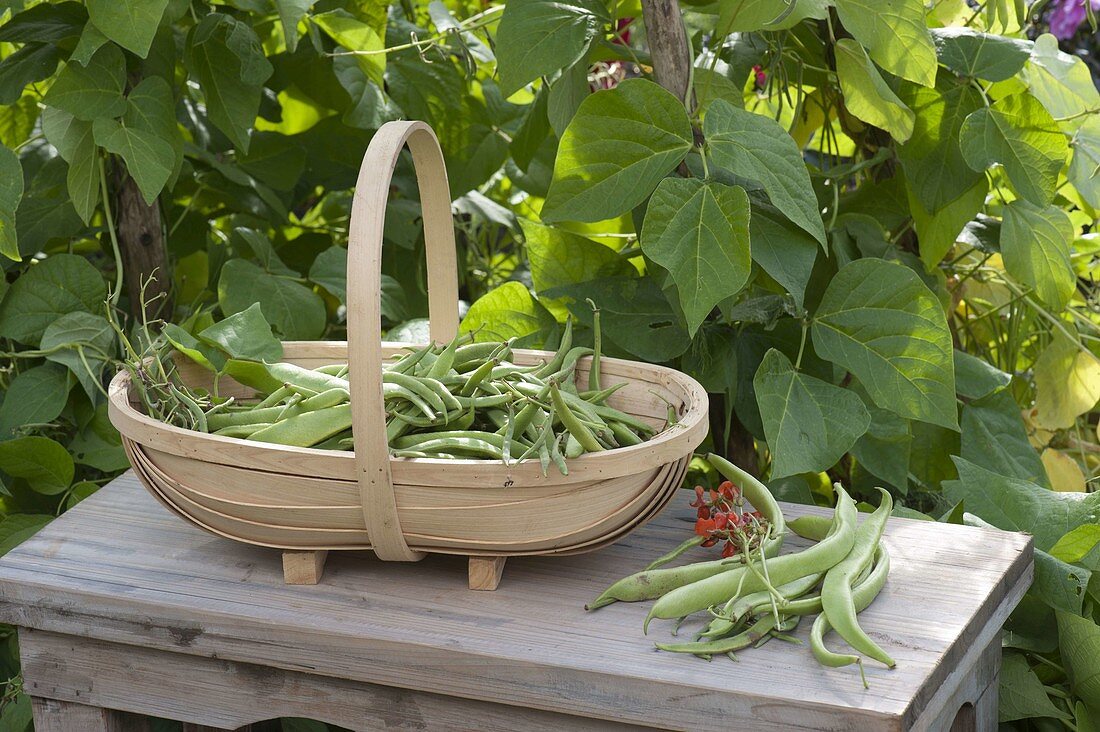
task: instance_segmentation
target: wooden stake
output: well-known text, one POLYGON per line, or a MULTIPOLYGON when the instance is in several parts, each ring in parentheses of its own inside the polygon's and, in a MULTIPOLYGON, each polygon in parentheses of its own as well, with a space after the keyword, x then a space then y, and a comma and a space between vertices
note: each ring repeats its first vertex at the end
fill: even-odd
POLYGON ((497 589, 501 579, 506 560, 505 556, 493 556, 487 557, 469 556, 469 589, 476 590, 493 591, 497 589))
POLYGON ((283 555, 283 562, 284 580, 286 584, 303 585, 317 585, 323 573, 328 551, 300 551, 284 550, 283 555))

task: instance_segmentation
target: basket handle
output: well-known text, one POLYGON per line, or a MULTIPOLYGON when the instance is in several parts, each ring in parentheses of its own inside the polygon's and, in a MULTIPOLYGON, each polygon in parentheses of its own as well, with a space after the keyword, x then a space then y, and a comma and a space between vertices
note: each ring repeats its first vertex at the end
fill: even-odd
POLYGON ((458 292, 456 253, 449 187, 442 152, 432 128, 420 121, 385 123, 373 137, 364 156, 353 199, 349 228, 347 294, 348 364, 352 393, 352 425, 356 437, 355 464, 366 527, 374 554, 386 561, 417 561, 425 555, 407 546, 398 518, 391 473, 381 375, 382 353, 380 334, 381 305, 380 301, 383 228, 391 180, 401 151, 407 145, 411 152, 421 200, 426 249, 430 331, 432 341, 447 342, 454 338, 458 329, 458 292))

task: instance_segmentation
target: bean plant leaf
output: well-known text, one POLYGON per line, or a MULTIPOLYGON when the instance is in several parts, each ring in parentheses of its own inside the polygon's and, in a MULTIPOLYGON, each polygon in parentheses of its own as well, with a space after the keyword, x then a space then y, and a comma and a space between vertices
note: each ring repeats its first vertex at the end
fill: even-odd
POLYGON ((958 469, 959 479, 943 483, 944 495, 953 502, 964 500, 966 510, 998 528, 1009 531, 1023 531, 1034 535, 1036 548, 1046 551, 1050 550, 1062 536, 1071 530, 1086 523, 1096 523, 1100 512, 1100 493, 1061 493, 1045 489, 1029 481, 1006 476, 976 465, 955 455, 952 459, 958 469))
POLYGON ((296 50, 299 38, 298 23, 308 12, 317 0, 275 0, 275 6, 280 18, 288 50, 292 53, 296 50))
POLYGON ((226 316, 246 310, 254 304, 259 304, 265 318, 284 340, 318 340, 323 332, 327 321, 324 303, 318 294, 291 278, 268 273, 253 263, 242 259, 231 259, 223 266, 218 285, 218 303, 226 316))
POLYGON ((1019 653, 1006 653, 1003 659, 1000 674, 1000 702, 998 708, 998 722, 1003 723, 1036 717, 1049 717, 1069 720, 1070 716, 1051 701, 1042 682, 1030 667, 1024 655, 1019 653))
POLYGON ((1006 272, 1019 282, 1034 289, 1038 298, 1055 312, 1062 311, 1076 290, 1076 277, 1070 258, 1070 248, 1074 233, 1074 227, 1068 215, 1056 206, 1038 207, 1021 198, 1005 204, 1000 243, 1006 272))
POLYGON ((873 61, 889 73, 928 87, 935 85, 937 66, 935 47, 926 25, 924 3, 920 0, 836 0, 836 10, 843 25, 861 45, 865 47, 873 61))
POLYGON ((837 73, 844 98, 845 108, 862 121, 885 130, 899 143, 904 143, 912 134, 914 126, 914 112, 908 108, 883 79, 862 47, 852 39, 840 39, 835 46, 837 73))
POLYGON ((560 75, 550 86, 547 102, 547 115, 553 130, 559 138, 564 137, 566 129, 576 114, 581 104, 590 94, 588 78, 588 63, 581 61, 564 69, 560 75))
POLYGON ((548 297, 570 297, 570 312, 585 325, 591 327, 593 314, 585 298, 592 298, 601 313, 601 325, 605 338, 622 350, 644 360, 658 363, 668 361, 684 353, 691 344, 691 339, 682 323, 681 316, 672 307, 653 277, 612 277, 552 289, 545 292, 548 297))
POLYGON ((768 445, 773 456, 772 477, 778 478, 800 473, 821 471, 836 464, 866 430, 870 422, 870 416, 858 394, 798 372, 784 354, 772 348, 765 356, 756 373, 753 382, 768 445))
POLYGON ((782 211, 796 224, 808 232, 824 246, 826 240, 824 228, 806 167, 799 150, 790 135, 774 120, 736 107, 723 100, 717 100, 711 104, 704 120, 704 132, 707 142, 708 153, 716 165, 740 176, 759 182, 764 188, 775 207, 782 211))
POLYGON ((803 307, 807 285, 810 280, 819 250, 818 244, 809 233, 795 225, 774 208, 759 204, 753 205, 750 220, 751 258, 769 275, 783 286, 791 296, 798 307, 803 307))
POLYGON ((226 356, 217 348, 200 340, 186 330, 175 324, 169 323, 162 328, 162 333, 176 351, 178 351, 200 365, 212 371, 223 372, 227 360, 226 356))
POLYGON ((1091 207, 1100 209, 1100 114, 1086 115, 1083 123, 1073 134, 1071 145, 1073 152, 1068 177, 1072 184, 1091 207))
POLYGON ((271 328, 261 310, 259 303, 255 303, 246 309, 233 314, 201 331, 197 336, 200 340, 219 348, 232 358, 271 362, 279 361, 283 354, 282 343, 271 333, 271 328))
POLYGON ((539 302, 532 297, 530 291, 520 282, 510 281, 490 291, 474 302, 461 323, 461 331, 474 333, 478 340, 506 340, 516 338, 529 343, 544 330, 556 324, 553 317, 539 302))
POLYGON ((972 86, 959 82, 949 75, 943 75, 934 89, 912 85, 902 85, 899 91, 900 98, 915 112, 914 132, 908 142, 898 148, 898 156, 904 170, 908 186, 928 214, 935 214, 978 184, 984 177, 984 171, 975 171, 968 165, 960 147, 960 132, 965 119, 984 105, 979 94, 972 86))
POLYGON ((123 119, 123 124, 133 129, 143 131, 165 142, 170 146, 173 155, 169 185, 179 172, 183 159, 183 138, 175 117, 175 101, 171 87, 165 80, 159 77, 150 77, 143 80, 134 87, 127 96, 128 106, 123 119))
POLYGON ((248 133, 258 113, 263 83, 271 76, 273 69, 263 52, 258 38, 248 24, 221 13, 209 13, 189 32, 184 54, 186 66, 199 82, 204 94, 210 120, 229 137, 241 153, 247 153, 249 145, 248 133))
POLYGON ((1058 174, 1068 156, 1069 150, 1066 139, 1050 115, 1034 97, 1024 92, 999 99, 991 107, 980 109, 967 117, 960 131, 960 144, 967 163, 976 171, 983 171, 994 163, 1002 164, 1013 186, 1022 197, 1039 206, 1046 206, 1053 200, 1058 174))
POLYGON ((66 490, 71 483, 75 472, 73 459, 65 448, 53 439, 41 436, 28 436, 0 442, 0 469, 14 477, 25 479, 32 490, 47 495, 56 495, 66 490))
POLYGON ((907 493, 909 469, 913 440, 912 432, 908 421, 889 411, 874 406, 868 396, 864 403, 870 416, 870 421, 866 431, 851 448, 851 452, 858 462, 874 475, 898 489, 903 493, 907 493))
POLYGON ((716 28, 718 37, 725 37, 731 33, 761 30, 785 16, 787 8, 796 4, 793 0, 789 3, 777 3, 772 0, 727 0, 718 4, 718 17, 716 28))
POLYGON ((876 405, 910 419, 923 420, 952 429, 957 429, 957 422, 951 338, 942 306, 936 297, 911 269, 879 259, 860 259, 843 267, 831 281, 816 312, 812 328, 814 345, 819 355, 851 371, 864 386, 876 405))
POLYGON ((987 33, 982 33, 966 27, 956 26, 931 30, 939 59, 945 66, 961 76, 982 79, 993 82, 1002 81, 1010 78, 1020 71, 1031 55, 1032 44, 1025 40, 987 33))
MULTIPOLYGON (((312 22, 343 47, 352 51, 381 51, 385 46, 385 41, 371 25, 361 20, 346 10, 338 8, 334 10, 312 16, 312 22)), ((383 86, 386 63, 386 56, 383 52, 369 55, 358 55, 354 57, 363 72, 379 86, 383 86)))
POLYGON ((1059 646, 1073 692, 1093 709, 1100 709, 1100 627, 1092 619, 1078 616, 1063 611, 1057 613, 1059 646))
POLYGON ((124 48, 143 58, 147 56, 161 19, 168 4, 168 0, 87 0, 90 19, 103 34, 124 48))
POLYGON ((26 88, 33 83, 51 77, 62 57, 61 49, 57 45, 40 43, 29 43, 0 61, 0 105, 9 105, 15 103, 21 96, 26 88))
POLYGON ((938 266, 945 256, 952 248, 965 228, 983 208, 988 191, 988 183, 983 177, 955 200, 949 201, 934 213, 927 212, 921 202, 910 189, 909 194, 910 212, 913 218, 913 225, 919 244, 919 255, 926 268, 931 271, 938 266))
POLYGON ((640 239, 642 250, 648 257, 668 270, 676 286, 689 331, 692 337, 716 304, 740 291, 747 281, 752 270, 749 237, 749 200, 743 188, 713 182, 669 177, 660 182, 648 205, 640 239))
POLYGON ((117 117, 125 112, 126 104, 123 95, 125 84, 125 58, 123 52, 114 44, 107 44, 100 48, 85 66, 70 62, 58 75, 43 99, 44 104, 62 109, 82 120, 117 117))
POLYGON ((63 315, 49 324, 43 333, 39 349, 49 352, 46 359, 67 366, 84 389, 90 400, 94 401, 102 388, 101 381, 104 366, 116 356, 116 335, 111 325, 103 316, 81 311, 75 311, 63 315))
POLYGON ((51 107, 44 110, 42 118, 43 131, 47 139, 68 163, 67 187, 74 208, 86 225, 90 224, 99 200, 100 189, 99 158, 93 132, 93 123, 78 119, 61 109, 51 107))
POLYGON ((1081 562, 1100 542, 1100 524, 1092 523, 1079 526, 1068 532, 1060 538, 1050 550, 1050 554, 1056 558, 1068 563, 1081 562))
POLYGON ((14 14, 0 29, 0 41, 11 43, 55 43, 76 37, 87 20, 88 14, 81 3, 71 1, 37 4, 19 12, 14 12, 24 3, 7 3, 6 6, 12 8, 14 14))
POLYGON ((961 417, 961 456, 974 464, 999 473, 1032 482, 1045 488, 1050 488, 1046 471, 1038 453, 1031 447, 1019 407, 1011 394, 1002 390, 973 401, 963 407, 961 417))
POLYGON ((543 305, 562 321, 569 314, 565 301, 543 296, 545 293, 557 287, 585 282, 596 279, 620 276, 635 276, 637 271, 629 261, 607 246, 565 230, 546 226, 527 219, 519 219, 525 239, 525 247, 530 264, 532 284, 543 305))
POLYGON ((76 311, 101 312, 106 294, 106 286, 98 270, 84 257, 63 253, 52 255, 31 267, 16 280, 0 304, 0 334, 30 346, 38 346, 43 333, 49 325, 63 315, 76 311))
POLYGON ((49 423, 58 417, 65 408, 69 391, 69 378, 67 369, 55 363, 47 362, 20 372, 9 384, 4 400, 0 405, 0 439, 7 439, 15 429, 25 425, 29 426, 49 423))
POLYGON ((110 40, 94 23, 88 22, 84 27, 79 40, 71 55, 70 60, 86 66, 96 51, 110 40))
POLYGON ((0 147, 0 254, 18 262, 21 258, 19 249, 16 222, 16 213, 23 196, 23 170, 17 154, 6 147, 0 147))
POLYGON ((1100 111, 1100 94, 1093 81, 1091 72, 1082 58, 1060 51, 1057 38, 1047 32, 1036 39, 1031 56, 1021 75, 1031 93, 1053 117, 1061 120, 1065 130, 1071 132, 1083 124, 1087 119, 1100 111))
POLYGON ((610 20, 605 4, 596 0, 516 0, 505 5, 495 40, 495 49, 500 77, 501 92, 506 98, 537 78, 574 65, 586 55, 591 44, 610 20))
POLYGON ((1054 430, 1071 428, 1078 416, 1092 409, 1100 399, 1100 359, 1076 342, 1060 332, 1055 332, 1054 337, 1037 359, 1034 366, 1036 423, 1045 429, 1054 430))
POLYGON ((596 93, 584 100, 561 140, 555 162, 553 180, 541 213, 545 223, 566 220, 591 222, 611 218, 631 209, 645 200, 663 177, 680 163, 692 146, 692 132, 684 106, 675 96, 653 82, 641 79, 628 79, 613 89, 596 93))
POLYGON ((93 134, 95 142, 109 152, 119 155, 126 163, 127 170, 134 179, 147 204, 151 206, 171 177, 175 159, 175 154, 170 144, 153 133, 129 126, 112 119, 100 118, 93 123, 93 134))
POLYGON ((980 399, 1003 387, 1007 386, 1012 380, 1011 374, 1001 371, 985 360, 956 349, 954 353, 954 367, 958 394, 969 399, 980 399))

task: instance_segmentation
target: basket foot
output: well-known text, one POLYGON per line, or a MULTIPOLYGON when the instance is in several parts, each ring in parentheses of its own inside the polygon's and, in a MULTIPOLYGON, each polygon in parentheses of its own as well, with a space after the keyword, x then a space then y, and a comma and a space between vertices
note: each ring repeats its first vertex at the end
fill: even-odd
POLYGON ((480 590, 491 591, 496 590, 500 582, 505 563, 507 558, 502 556, 470 556, 468 564, 469 586, 470 590, 480 590))
POLYGON ((314 585, 319 582, 324 570, 324 565, 329 551, 297 551, 285 550, 282 555, 283 563, 284 580, 286 584, 301 585, 314 585))

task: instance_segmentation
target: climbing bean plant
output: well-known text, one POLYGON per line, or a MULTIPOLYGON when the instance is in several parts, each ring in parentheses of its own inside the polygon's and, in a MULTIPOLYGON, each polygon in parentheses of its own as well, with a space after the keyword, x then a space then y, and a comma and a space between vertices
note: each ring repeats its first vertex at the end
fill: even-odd
MULTIPOLYGON (((783 499, 823 503, 835 478, 868 498, 875 484, 891 488, 905 516, 955 522, 978 520, 1035 534, 1036 585, 1007 625, 1001 719, 1016 729, 1099 727, 1097 600, 1100 596, 1097 401, 1100 397, 1100 339, 1094 278, 1100 193, 1100 98, 1086 65, 1035 26, 1042 3, 868 0, 520 0, 504 4, 445 0, 99 0, 51 2, 4 0, 0 2, 0 321, 0 552, 9 549, 127 466, 106 417, 103 390, 119 355, 117 331, 151 319, 171 320, 192 333, 256 303, 282 339, 343 338, 348 214, 361 153, 378 127, 392 119, 423 119, 436 128, 447 162, 460 250, 464 328, 486 337, 554 345, 567 318, 576 321, 580 340, 600 307, 606 352, 671 365, 696 376, 712 394, 711 446, 757 474, 783 499)), ((396 341, 426 338, 421 224, 410 160, 402 160, 393 186, 385 233, 382 325, 396 341)), ((23 730, 29 713, 9 632, 0 673, 13 679, 0 702, 0 724, 23 730)))

